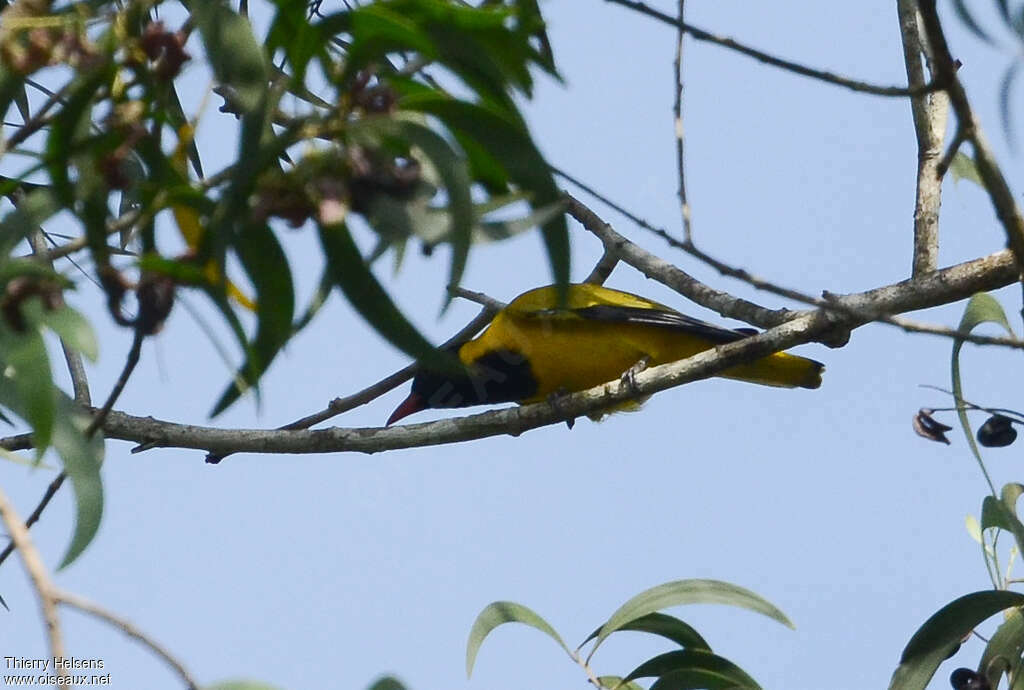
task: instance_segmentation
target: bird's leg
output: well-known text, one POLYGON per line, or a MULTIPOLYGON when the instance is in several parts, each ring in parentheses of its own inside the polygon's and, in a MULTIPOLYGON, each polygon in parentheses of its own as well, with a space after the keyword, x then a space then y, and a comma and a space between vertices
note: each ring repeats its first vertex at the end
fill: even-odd
POLYGON ((622 374, 621 379, 622 383, 628 387, 633 394, 637 392, 636 374, 645 370, 649 364, 651 359, 649 355, 644 355, 628 369, 622 374))

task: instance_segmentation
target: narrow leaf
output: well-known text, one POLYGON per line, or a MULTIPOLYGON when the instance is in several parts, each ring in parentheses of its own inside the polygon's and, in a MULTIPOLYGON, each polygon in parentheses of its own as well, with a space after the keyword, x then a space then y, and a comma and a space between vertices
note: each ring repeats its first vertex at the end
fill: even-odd
POLYGON ((625 677, 626 682, 639 678, 673 676, 665 687, 680 688, 684 687, 703 688, 750 688, 758 690, 760 686, 745 672, 731 661, 705 650, 678 650, 657 656, 643 663, 625 677), (697 683, 689 686, 690 682, 697 683))
POLYGON ((988 641, 978 666, 978 672, 988 677, 991 688, 999 687, 1000 677, 1005 673, 1008 678, 1019 672, 1021 661, 1021 655, 1024 651, 1024 616, 1019 609, 1010 609, 1006 614, 1003 622, 988 641))
POLYGON ((561 637, 545 620, 529 608, 513 602, 499 601, 490 604, 482 610, 476 619, 471 629, 467 643, 466 666, 467 677, 471 676, 477 654, 485 638, 496 628, 505 623, 516 622, 532 627, 544 633, 557 642, 562 649, 571 654, 561 637))
POLYGON ((959 641, 983 621, 998 612, 1010 608, 1024 605, 1024 594, 1002 590, 985 590, 966 595, 946 605, 927 620, 913 636, 902 653, 900 664, 893 674, 889 690, 924 690, 940 664, 959 641))
POLYGON ((949 169, 955 182, 964 179, 971 181, 984 188, 984 183, 977 169, 975 161, 970 157, 963 153, 958 151, 953 158, 949 169))
POLYGON ((254 36, 251 25, 247 19, 229 8, 225 3, 219 0, 210 0, 193 4, 193 14, 203 40, 204 47, 218 81, 234 90, 234 98, 245 112, 252 111, 259 106, 268 87, 268 78, 264 54, 260 44, 254 36))
MULTIPOLYGON (((634 631, 650 633, 663 637, 680 645, 685 648, 710 650, 710 646, 694 628, 676 617, 661 613, 652 613, 631 621, 620 627, 618 631, 634 631)), ((580 649, 600 634, 602 628, 598 627, 579 645, 580 649)))
POLYGON ((601 687, 607 690, 645 690, 642 686, 634 682, 624 682, 621 677, 612 675, 598 677, 597 680, 601 687))
POLYGON ((375 330, 390 343, 416 359, 436 368, 448 369, 453 365, 449 357, 437 351, 401 313, 365 263, 344 223, 332 225, 320 225, 319 233, 333 281, 342 291, 351 304, 375 330))
POLYGON ((203 690, 281 690, 279 687, 259 681, 251 680, 230 680, 228 681, 222 681, 208 686, 204 686, 203 690))
POLYGON ((66 305, 63 305, 55 309, 41 312, 40 319, 42 323, 57 334, 67 345, 92 361, 96 361, 98 357, 99 346, 94 332, 88 320, 77 311, 66 305))
POLYGON ((954 7, 958 16, 967 28, 979 38, 988 43, 993 43, 991 38, 981 27, 976 21, 973 16, 967 8, 966 0, 954 0, 954 7))
POLYGON ((90 439, 83 433, 89 422, 76 410, 72 402, 65 396, 61 396, 61 410, 54 432, 53 443, 63 462, 65 472, 71 481, 75 502, 75 527, 70 545, 58 568, 61 569, 69 565, 82 553, 92 540, 98 530, 103 510, 103 490, 100 473, 104 447, 102 440, 98 435, 90 439))
MULTIPOLYGON (((38 460, 50 445, 55 423, 57 399, 56 388, 53 383, 48 354, 44 340, 34 322, 30 322, 22 333, 15 333, 6 328, 0 329, 0 345, 2 349, 4 364, 3 375, 12 386, 14 399, 4 402, 31 426, 38 460)), ((24 308, 21 313, 26 316, 24 308)))
POLYGON ((795 627, 782 612, 769 602, 747 589, 721 581, 701 579, 692 579, 671 582, 651 588, 633 597, 614 612, 601 629, 591 653, 612 633, 633 621, 661 609, 686 604, 726 604, 749 609, 767 616, 791 628, 795 627))
POLYGON ((294 289, 291 274, 286 257, 274 233, 265 225, 249 225, 235 244, 236 252, 256 291, 257 330, 252 342, 248 348, 247 359, 212 411, 210 416, 216 416, 234 402, 248 386, 255 385, 292 334, 292 323, 294 312, 294 289), (239 379, 244 383, 243 388, 238 385, 239 379))
POLYGON ((392 676, 383 676, 372 683, 366 690, 407 690, 406 686, 396 678, 392 676))
MULTIPOLYGON (((969 300, 958 328, 960 333, 967 334, 980 324, 987 323, 994 323, 1003 327, 1010 336, 1015 336, 1004 311, 997 300, 986 293, 976 293, 969 300)), ((954 340, 951 356, 951 384, 954 400, 958 408, 958 418, 970 448, 983 473, 988 480, 988 475, 968 419, 967 412, 960 403, 964 398, 960 367, 960 353, 965 341, 959 338, 954 340)))

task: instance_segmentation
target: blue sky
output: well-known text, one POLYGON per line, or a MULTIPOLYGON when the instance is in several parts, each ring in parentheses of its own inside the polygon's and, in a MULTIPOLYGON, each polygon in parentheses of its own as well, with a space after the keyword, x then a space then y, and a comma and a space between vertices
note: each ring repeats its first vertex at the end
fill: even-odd
MULTIPOLYGON (((108 503, 98 538, 82 558, 57 577, 59 584, 126 615, 177 654, 202 682, 249 676, 287 688, 364 687, 380 673, 395 673, 413 690, 584 687, 585 677, 549 640, 529 628, 502 627, 484 644, 472 680, 464 679, 464 643, 476 613, 494 599, 518 600, 542 614, 571 643, 577 643, 632 594, 665 581, 697 577, 723 579, 756 591, 781 608, 796 624, 795 632, 745 610, 702 606, 673 610, 766 687, 854 689, 886 686, 906 640, 929 615, 954 597, 989 586, 978 548, 963 529, 966 514, 977 513, 986 487, 960 436, 949 449, 913 436, 909 420, 919 406, 948 404, 920 384, 948 385, 950 342, 878 325, 859 329, 841 351, 810 344, 798 350, 828 365, 820 391, 785 391, 714 379, 658 394, 638 413, 469 443, 374 455, 236 456, 213 468, 200 453, 160 449, 130 457, 127 445, 111 441, 103 471, 108 503)), ((686 43, 687 170, 696 241, 707 252, 777 282, 809 293, 858 291, 906 279, 910 264, 916 150, 908 102, 867 96, 771 69, 712 45, 686 43)), ((544 79, 526 113, 547 158, 658 225, 679 230, 671 104, 673 31, 621 8, 594 0, 543 4, 565 86, 544 79)), ((905 81, 894 3, 749 2, 687 2, 692 23, 798 61, 884 85, 905 81)), ((333 397, 360 389, 408 363, 336 297, 266 375, 262 408, 243 400, 217 421, 226 426, 274 426, 320 408, 333 397)), ((164 332, 145 346, 142 363, 118 407, 134 413, 200 423, 229 375, 199 325, 178 307, 164 332)), ((476 313, 475 305, 457 304, 438 320, 447 267, 443 251, 428 259, 411 252, 398 274, 383 260, 378 273, 423 330, 440 342, 476 313)), ((174 688, 178 681, 145 650, 106 627, 67 612, 67 647, 77 657, 103 659, 117 688, 174 688)), ((1020 189, 1021 167, 999 128, 997 86, 1008 57, 965 33, 947 10, 947 27, 962 76, 1012 185, 1020 189)), ((980 188, 946 182, 942 212, 940 264, 948 265, 997 251, 1005 239, 980 188)), ((463 285, 504 300, 550 280, 540 241, 531 235, 473 251, 463 285)), ((0 591, 14 610, 0 615, 1 654, 45 656, 43 632, 19 563, 0 568, 0 591)), ((1020 388, 1017 354, 966 347, 966 394, 979 402, 1015 408, 1020 388)), ((626 235, 713 285, 770 306, 794 306, 717 275, 596 203, 592 206, 626 235)), ((623 674, 664 647, 637 634, 611 639, 594 658, 599 674, 623 674)), ((97 310, 103 358, 90 372, 96 396, 104 394, 118 372, 131 338, 97 310)), ((64 494, 32 532, 49 564, 57 565, 70 536, 70 496, 64 494)), ((725 324, 716 316, 621 265, 607 283, 725 324)), ((6 465, 3 487, 28 514, 51 475, 6 465)), ((406 393, 406 387, 337 420, 347 426, 379 426, 406 393)), ((201 144, 228 158, 230 122, 210 109, 200 129, 201 144)), ((582 279, 600 252, 596 239, 573 230, 574 278, 582 279)), ((983 646, 974 640, 941 669, 932 687, 945 688, 953 667, 974 666, 983 646)), ((988 453, 996 484, 1018 480, 1012 448, 988 453)), ((295 265, 312 262, 315 238, 305 231, 285 235, 295 265)), ((962 304, 914 315, 934 323, 956 325, 962 304)), ((1019 292, 999 294, 1018 331, 1019 292)), ((77 304, 97 308, 97 291, 83 284, 77 304)), ((297 271, 306 295, 317 271, 297 271)), ((196 72, 192 97, 198 101, 207 85, 196 72)), ((671 13, 674 1, 651 3, 671 13)))

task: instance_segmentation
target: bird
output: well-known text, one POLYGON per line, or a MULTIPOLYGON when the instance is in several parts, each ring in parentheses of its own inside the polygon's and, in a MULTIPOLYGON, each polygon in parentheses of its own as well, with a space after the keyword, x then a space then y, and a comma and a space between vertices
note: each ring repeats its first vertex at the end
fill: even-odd
MULTIPOLYGON (((480 336, 451 349, 464 367, 456 373, 422 369, 413 378, 411 393, 387 419, 387 426, 424 409, 464 407, 510 402, 527 404, 590 388, 635 371, 637 366, 653 366, 684 359, 700 352, 756 334, 754 329, 728 329, 694 318, 645 297, 593 284, 568 284, 564 302, 554 284, 524 292, 498 312, 480 336)), ((821 386, 824 364, 807 358, 780 352, 720 371, 719 376, 770 386, 816 389, 821 386)))

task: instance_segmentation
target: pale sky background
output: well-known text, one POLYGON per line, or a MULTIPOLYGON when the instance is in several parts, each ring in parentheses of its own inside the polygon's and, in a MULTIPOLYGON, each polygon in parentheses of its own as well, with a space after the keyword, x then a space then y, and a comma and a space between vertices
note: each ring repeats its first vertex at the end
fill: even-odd
MULTIPOLYGON (((126 616, 173 651, 203 683, 246 676, 287 688, 363 688, 381 673, 395 673, 412 690, 497 690, 586 687, 583 672, 532 628, 503 626, 483 645, 472 680, 464 674, 465 642, 475 615, 492 600, 510 599, 534 608, 574 647, 626 599, 650 586, 682 578, 717 578, 752 589, 782 609, 797 624, 795 632, 745 610, 703 606, 672 609, 766 688, 851 690, 885 687, 911 634, 939 607, 963 594, 990 586, 978 548, 963 528, 966 514, 978 514, 986 487, 961 435, 947 448, 915 437, 909 421, 919 407, 949 404, 920 384, 948 386, 950 341, 878 325, 858 329, 844 350, 808 345, 797 350, 828 364, 822 389, 792 392, 714 379, 658 394, 638 413, 468 443, 373 455, 237 456, 210 467, 199 452, 160 449, 131 457, 127 443, 108 443, 105 515, 95 543, 56 581, 126 616)), ((776 282, 811 293, 860 291, 907 278, 910 260, 916 148, 907 101, 859 94, 770 68, 717 46, 686 42, 687 169, 696 240, 705 251, 776 282)), ((651 20, 598 0, 542 3, 565 87, 543 77, 526 113, 547 157, 656 224, 679 231, 671 102, 674 31, 651 20)), ((696 25, 795 60, 884 85, 906 81, 894 2, 690 0, 687 18, 696 25)), ((408 359, 378 338, 336 295, 315 323, 294 341, 265 377, 262 410, 247 398, 217 421, 226 426, 277 426, 403 367, 408 359)), ((187 310, 176 308, 165 331, 151 342, 118 407, 133 413, 201 424, 229 374, 187 310)), ((1011 155, 999 123, 997 87, 1010 55, 968 35, 943 2, 950 41, 966 85, 1014 189, 1022 189, 1021 157, 1011 155)), ((116 688, 177 688, 179 680, 145 649, 100 623, 66 612, 67 646, 74 657, 103 659, 116 688)), ((378 272, 409 315, 438 342, 476 313, 476 305, 458 304, 437 320, 448 265, 444 251, 427 260, 412 251, 397 276, 383 260, 378 272)), ((945 266, 997 251, 1005 242, 984 193, 969 182, 944 185, 940 263, 945 266)), ((551 278, 539 241, 532 235, 473 251, 463 285, 506 300, 551 278)), ((36 601, 15 558, 0 568, 0 591, 13 610, 0 613, 0 655, 46 656, 36 601)), ((966 347, 966 395, 980 403, 1020 409, 1020 354, 966 347)), ((717 275, 594 202, 616 229, 717 287, 771 306, 794 306, 717 275)), ((90 370, 94 396, 102 400, 119 370, 132 337, 96 310, 102 361, 90 370)), ((620 634, 594 656, 597 673, 620 675, 668 646, 639 634, 620 634)), ((32 533, 50 565, 58 564, 71 535, 70 492, 63 492, 32 533)), ((621 265, 608 282, 724 324, 719 318, 621 265)), ((229 119, 210 108, 200 130, 207 171, 216 171, 233 146, 229 119)), ((4 463, 3 485, 27 515, 52 475, 4 463)), ((283 232, 304 296, 319 273, 313 231, 283 232)), ((336 421, 347 426, 379 426, 408 391, 407 386, 336 421)), ((573 234, 574 279, 584 278, 600 250, 595 239, 575 228, 573 234)), ((1022 479, 1013 446, 987 453, 996 485, 1022 479)), ((975 666, 983 645, 974 640, 941 667, 931 687, 946 688, 953 668, 975 666)), ((958 322, 962 304, 913 316, 952 327, 958 322)), ((999 294, 1019 333, 1019 290, 999 294)), ((195 66, 186 90, 196 103, 207 85, 195 66)), ((99 291, 84 283, 75 303, 96 309, 99 291)), ((651 3, 672 13, 675 1, 651 3)))

